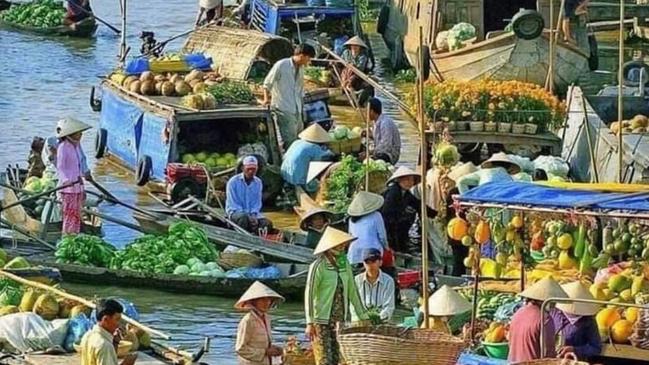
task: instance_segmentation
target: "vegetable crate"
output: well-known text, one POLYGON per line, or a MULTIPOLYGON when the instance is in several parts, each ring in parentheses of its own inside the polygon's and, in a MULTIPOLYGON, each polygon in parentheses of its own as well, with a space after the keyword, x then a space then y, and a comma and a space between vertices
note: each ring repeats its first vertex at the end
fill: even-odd
POLYGON ((328 143, 329 148, 335 153, 338 154, 346 153, 347 154, 352 153, 356 153, 361 151, 362 144, 361 137, 357 137, 359 138, 340 140, 336 140, 328 143))

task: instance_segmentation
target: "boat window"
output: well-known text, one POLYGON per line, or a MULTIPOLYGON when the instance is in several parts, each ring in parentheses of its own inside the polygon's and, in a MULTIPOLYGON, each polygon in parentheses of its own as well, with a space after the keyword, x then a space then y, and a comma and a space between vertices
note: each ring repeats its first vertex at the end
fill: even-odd
POLYGON ((416 19, 419 20, 420 12, 420 4, 418 1, 416 11, 416 19))
POLYGON ((186 154, 191 154, 195 157, 201 153, 205 153, 202 157, 213 158, 211 163, 221 165, 219 158, 223 158, 225 154, 231 154, 238 156, 240 151, 244 154, 253 153, 258 154, 265 158, 267 162, 273 164, 269 134, 269 130, 265 119, 255 118, 234 118, 228 119, 189 121, 180 123, 178 146, 179 158, 186 154))

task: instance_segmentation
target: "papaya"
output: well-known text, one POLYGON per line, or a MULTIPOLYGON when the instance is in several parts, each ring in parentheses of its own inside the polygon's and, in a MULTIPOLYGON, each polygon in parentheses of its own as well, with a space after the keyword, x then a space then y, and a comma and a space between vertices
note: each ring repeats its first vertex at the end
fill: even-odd
POLYGON ((459 217, 455 217, 448 222, 447 229, 447 233, 450 238, 454 240, 462 240, 463 237, 467 235, 468 229, 468 223, 463 219, 459 217))
POLYGON ((490 236, 490 230, 489 225, 485 222, 481 220, 476 227, 474 234, 474 238, 477 243, 481 245, 485 243, 489 240, 490 236))

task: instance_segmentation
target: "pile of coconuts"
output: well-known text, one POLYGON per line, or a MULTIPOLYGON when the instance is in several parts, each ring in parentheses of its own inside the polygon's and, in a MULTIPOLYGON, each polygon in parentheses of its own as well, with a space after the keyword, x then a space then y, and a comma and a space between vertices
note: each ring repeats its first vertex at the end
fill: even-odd
POLYGON ((140 76, 111 77, 112 80, 121 84, 121 86, 130 91, 137 94, 153 96, 157 95, 168 96, 176 96, 183 97, 191 93, 198 94, 205 93, 208 87, 220 81, 221 77, 215 72, 205 72, 198 70, 194 70, 184 76, 177 73, 158 74, 148 71, 143 72, 140 76))

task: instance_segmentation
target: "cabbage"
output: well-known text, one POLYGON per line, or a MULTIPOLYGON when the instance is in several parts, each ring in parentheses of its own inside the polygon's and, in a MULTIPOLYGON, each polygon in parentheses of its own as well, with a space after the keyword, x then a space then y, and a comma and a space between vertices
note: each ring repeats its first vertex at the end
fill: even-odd
POLYGON ((203 271, 199 273, 199 276, 210 276, 210 271, 203 271))
POLYGON ((196 160, 195 156, 192 154, 191 154, 187 153, 189 154, 184 154, 182 157, 182 162, 187 164, 195 162, 196 160))
POLYGON ((199 262, 201 262, 201 260, 195 257, 191 257, 193 258, 188 259, 187 264, 187 266, 191 267, 195 264, 199 262))
POLYGON ((54 296, 47 294, 42 294, 36 301, 33 308, 33 312, 37 314, 46 320, 50 321, 56 318, 59 312, 59 304, 54 296))
POLYGON ((196 273, 200 273, 204 271, 205 271, 205 266, 203 263, 199 262, 196 262, 191 268, 191 272, 196 273))
POLYGON ((205 265, 205 269, 210 271, 217 270, 221 270, 221 269, 216 262, 209 262, 205 265))
POLYGON ((43 188, 41 183, 40 180, 35 180, 25 185, 24 190, 25 190, 32 193, 37 193, 42 191, 42 187, 43 188))
POLYGON ((355 132, 353 130, 351 131, 347 134, 347 138, 350 139, 355 139, 360 137, 360 134, 355 132))
POLYGON ((334 131, 334 136, 336 140, 340 140, 345 139, 348 135, 349 130, 347 127, 341 126, 342 127, 337 127, 334 131))
POLYGON ((351 131, 359 135, 361 135, 363 131, 363 129, 359 126, 353 127, 351 131))
POLYGON ((211 270, 210 272, 210 276, 218 278, 225 277, 226 275, 222 270, 218 269, 214 270, 211 270))
POLYGON ((454 50, 462 48, 464 46, 462 42, 470 39, 476 37, 476 30, 474 26, 468 23, 461 22, 453 26, 449 32, 447 40, 450 50, 454 50))
POLYGON ((186 265, 179 265, 174 271, 173 273, 176 275, 186 275, 190 273, 190 268, 186 265))
POLYGON ((196 161, 200 162, 204 162, 208 157, 207 153, 203 152, 200 152, 195 155, 195 157, 196 161))
POLYGON ((442 142, 438 145, 435 151, 435 155, 436 163, 443 166, 453 166, 458 162, 460 157, 458 152, 457 147, 451 144, 442 142))
POLYGON ((208 157, 210 158, 206 159, 205 164, 209 167, 214 167, 218 166, 217 159, 216 159, 212 157, 208 157))
POLYGON ((38 294, 34 289, 29 289, 24 292, 24 293, 20 302, 20 303, 19 307, 21 311, 26 312, 32 311, 37 300, 39 296, 39 292, 38 294))

